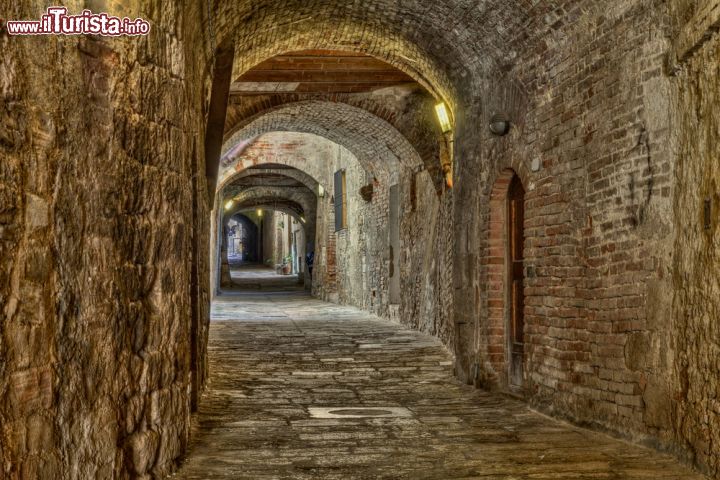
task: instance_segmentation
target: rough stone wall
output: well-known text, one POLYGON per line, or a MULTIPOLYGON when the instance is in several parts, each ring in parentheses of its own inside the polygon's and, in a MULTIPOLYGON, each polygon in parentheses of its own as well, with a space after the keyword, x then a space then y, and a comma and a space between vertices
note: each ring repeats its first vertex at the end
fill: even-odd
POLYGON ((277 240, 276 223, 278 212, 265 210, 263 213, 263 217, 261 223, 262 251, 262 263, 268 266, 274 267, 277 253, 277 248, 278 244, 277 240))
MULTIPOLYGON (((145 4, 141 14, 152 21, 153 35, 147 38, 9 37, 1 34, 0 103, 0 173, 2 260, 0 287, 1 332, 0 347, 0 475, 4 478, 124 478, 169 472, 184 449, 189 434, 191 366, 191 252, 193 239, 202 245, 208 240, 201 221, 194 232, 193 210, 199 219, 209 216, 202 195, 193 196, 193 189, 204 191, 204 184, 192 186, 193 170, 205 171, 201 151, 202 114, 199 93, 199 77, 190 58, 197 39, 185 37, 183 8, 177 2, 153 1, 145 4)), ((38 19, 46 4, 21 0, 5 6, 3 17, 38 19)), ((135 2, 103 5, 111 13, 139 17, 135 2)), ((198 294, 207 298, 205 263, 200 263, 198 294)), ((201 315, 207 308, 200 297, 195 305, 201 315)))
POLYGON ((400 266, 402 298, 398 318, 413 328, 436 336, 442 340, 451 351, 455 351, 455 334, 453 312, 452 257, 452 195, 450 190, 439 196, 431 187, 432 183, 427 172, 407 172, 401 179, 401 241, 400 266))
MULTIPOLYGON (((673 83, 677 90, 674 108, 677 120, 674 125, 677 159, 674 170, 675 181, 674 224, 676 237, 672 277, 675 293, 673 316, 675 330, 673 350, 675 363, 675 399, 672 419, 678 440, 691 454, 695 461, 716 477, 720 477, 720 407, 717 397, 720 350, 720 330, 717 325, 720 314, 720 238, 718 231, 720 220, 720 165, 717 160, 720 149, 720 116, 717 109, 720 101, 720 38, 715 27, 720 17, 720 1, 676 4, 673 18, 677 23, 675 50, 681 56, 673 83)), ((679 60, 674 54, 670 62, 679 60)))
POLYGON ((334 233, 336 240, 336 264, 338 297, 339 303, 354 305, 379 315, 387 316, 388 298, 388 236, 387 223, 389 179, 387 175, 372 178, 354 158, 350 161, 344 152, 338 155, 337 161, 332 168, 336 171, 343 168, 346 172, 347 228, 334 233), (360 196, 360 189, 369 184, 373 185, 372 201, 367 202, 360 196))

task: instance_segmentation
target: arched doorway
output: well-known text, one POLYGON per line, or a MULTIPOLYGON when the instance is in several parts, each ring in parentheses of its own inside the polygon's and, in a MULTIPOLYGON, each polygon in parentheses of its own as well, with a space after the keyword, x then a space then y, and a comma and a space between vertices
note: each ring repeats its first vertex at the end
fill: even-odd
POLYGON ((488 247, 488 350, 489 360, 493 367, 497 383, 502 387, 515 390, 523 386, 525 345, 524 337, 524 213, 525 191, 521 180, 513 170, 507 169, 500 173, 491 192, 488 247))
POLYGON ((245 263, 256 263, 260 262, 261 256, 260 247, 261 243, 258 238, 259 230, 258 225, 249 218, 247 212, 235 214, 230 220, 228 224, 229 236, 227 248, 228 263, 231 265, 245 263))
POLYGON ((524 343, 524 213, 525 191, 518 176, 514 175, 508 188, 507 201, 507 224, 507 293, 508 297, 507 308, 509 352, 509 384, 514 387, 519 387, 523 385, 524 343))

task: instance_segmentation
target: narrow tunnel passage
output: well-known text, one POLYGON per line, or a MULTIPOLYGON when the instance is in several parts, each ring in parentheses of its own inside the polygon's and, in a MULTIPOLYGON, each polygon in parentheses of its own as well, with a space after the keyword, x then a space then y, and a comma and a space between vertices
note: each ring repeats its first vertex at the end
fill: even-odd
POLYGON ((304 281, 307 268, 305 256, 304 231, 302 224, 291 216, 275 210, 257 209, 231 215, 223 233, 226 237, 224 242, 225 252, 221 252, 223 267, 227 272, 219 293, 249 290, 261 290, 265 289, 291 291, 305 289, 304 281))
POLYGON ((50 8, 36 0, 13 0, 0 13, 0 478, 9 480, 164 479, 178 471, 188 478, 505 478, 693 478, 683 465, 720 480, 720 162, 720 0, 206 0, 128 0, 69 2, 50 8), (561 419, 675 455, 674 459, 560 423, 561 419))

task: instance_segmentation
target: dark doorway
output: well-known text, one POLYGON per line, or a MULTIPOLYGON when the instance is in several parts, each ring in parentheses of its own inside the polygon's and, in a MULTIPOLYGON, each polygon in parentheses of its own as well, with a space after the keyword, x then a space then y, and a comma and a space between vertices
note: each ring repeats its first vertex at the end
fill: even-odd
POLYGON ((396 305, 401 303, 401 289, 399 263, 400 245, 400 190, 399 185, 394 185, 390 187, 390 196, 389 200, 390 206, 389 229, 390 242, 389 249, 390 259, 389 278, 389 296, 390 304, 396 305))
POLYGON ((230 265, 237 265, 245 263, 261 263, 259 241, 259 229, 255 222, 249 218, 244 214, 236 214, 231 219, 228 225, 228 261, 230 265))
POLYGON ((514 176, 508 189, 508 206, 507 210, 508 218, 508 224, 509 276, 509 315, 510 333, 509 337, 510 347, 510 363, 509 370, 510 384, 514 386, 523 386, 524 340, 524 210, 525 192, 519 177, 514 176))

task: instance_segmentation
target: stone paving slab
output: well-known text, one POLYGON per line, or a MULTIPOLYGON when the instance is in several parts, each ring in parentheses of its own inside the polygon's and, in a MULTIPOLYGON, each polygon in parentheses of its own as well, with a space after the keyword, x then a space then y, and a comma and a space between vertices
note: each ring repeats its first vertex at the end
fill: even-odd
POLYGON ((564 479, 705 479, 677 462, 673 457, 547 418, 528 409, 522 402, 465 386, 452 377, 452 357, 437 340, 351 308, 324 303, 301 294, 284 296, 257 293, 225 297, 214 304, 210 336, 210 384, 202 400, 191 452, 175 478, 190 479, 485 479, 521 480, 564 479), (359 415, 314 418, 312 413, 324 408, 333 411, 349 410, 359 415), (408 416, 371 416, 368 408, 408 411, 408 416))

